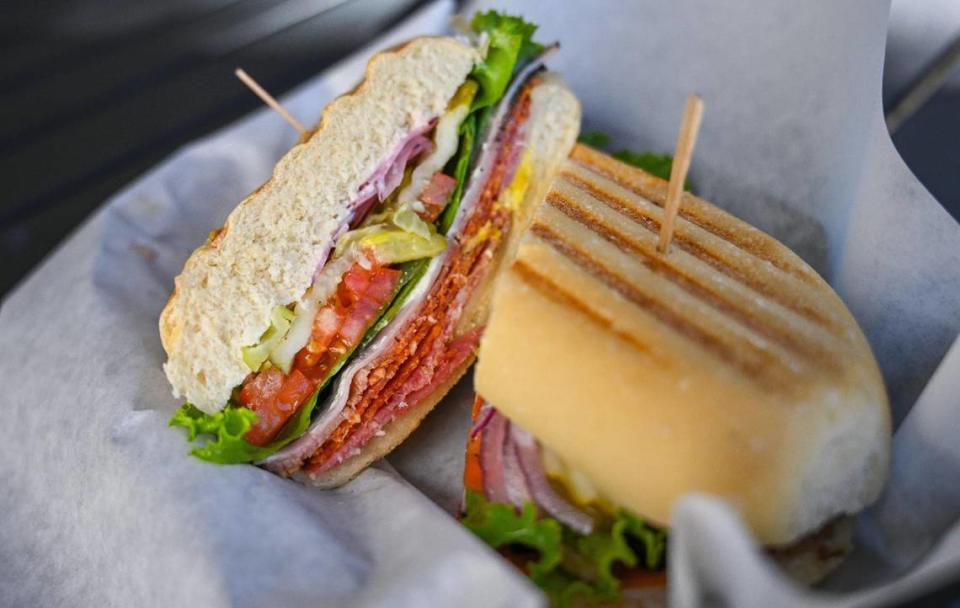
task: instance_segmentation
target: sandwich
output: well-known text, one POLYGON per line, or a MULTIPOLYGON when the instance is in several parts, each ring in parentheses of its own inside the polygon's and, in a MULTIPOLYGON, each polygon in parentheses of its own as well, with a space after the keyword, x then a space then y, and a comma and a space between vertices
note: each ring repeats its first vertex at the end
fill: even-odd
POLYGON ((519 18, 488 12, 474 16, 470 40, 426 36, 373 56, 359 87, 328 104, 318 125, 278 162, 270 179, 238 205, 225 221, 187 260, 158 324, 167 358, 163 368, 176 396, 186 400, 169 424, 185 428, 195 456, 214 463, 255 463, 276 473, 324 487, 341 485, 403 441, 471 365, 486 316, 491 281, 529 214, 529 201, 537 200, 574 143, 580 120, 579 104, 558 77, 544 70, 544 60, 556 47, 532 42, 535 27, 519 18))
POLYGON ((464 523, 485 541, 506 553, 559 603, 617 600, 663 588, 669 516, 679 497, 692 491, 712 494, 731 504, 766 551, 799 580, 813 584, 835 567, 850 549, 850 517, 878 498, 888 473, 891 421, 883 380, 866 339, 840 298, 817 273, 778 241, 695 196, 684 194, 669 254, 656 251, 667 182, 578 143, 538 207, 510 265, 499 278, 474 377, 478 396, 466 454, 464 523))

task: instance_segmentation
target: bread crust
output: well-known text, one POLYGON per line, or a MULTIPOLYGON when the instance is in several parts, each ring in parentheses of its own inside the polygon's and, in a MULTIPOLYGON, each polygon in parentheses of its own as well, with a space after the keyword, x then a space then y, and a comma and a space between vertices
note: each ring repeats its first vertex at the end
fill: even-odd
POLYGON ((374 56, 368 63, 363 81, 353 90, 327 105, 317 127, 278 162, 271 177, 236 207, 221 229, 189 256, 159 319, 161 342, 169 358, 164 368, 176 397, 183 397, 207 413, 223 408, 233 390, 249 372, 242 360, 241 348, 255 343, 269 325, 270 309, 298 301, 312 281, 317 261, 330 245, 331 236, 349 212, 347 206, 377 166, 411 130, 440 114, 479 58, 476 50, 451 38, 422 37, 374 56))
POLYGON ((841 514, 857 512, 877 498, 887 475, 890 437, 889 408, 879 370, 864 336, 838 296, 809 266, 776 240, 697 197, 685 195, 670 254, 655 251, 667 182, 585 147, 577 146, 534 218, 509 271, 502 274, 495 296, 492 316, 483 339, 475 381, 480 394, 592 480, 608 499, 666 527, 674 500, 691 490, 717 494, 733 505, 764 544, 789 544, 841 514))

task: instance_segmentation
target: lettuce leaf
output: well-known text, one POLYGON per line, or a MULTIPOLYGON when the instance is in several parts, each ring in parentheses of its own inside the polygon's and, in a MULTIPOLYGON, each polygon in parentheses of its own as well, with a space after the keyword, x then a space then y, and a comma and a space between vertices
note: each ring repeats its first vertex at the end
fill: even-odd
POLYGON ((643 522, 640 518, 622 509, 617 514, 618 522, 623 521, 625 525, 623 531, 642 543, 644 550, 644 564, 647 569, 655 570, 664 568, 666 550, 667 534, 664 530, 652 527, 643 522))
POLYGON ((619 594, 610 595, 601 592, 585 581, 562 571, 556 570, 541 578, 535 582, 550 599, 550 604, 559 608, 566 608, 570 606, 595 606, 603 602, 614 602, 619 598, 619 594), (575 600, 579 597, 579 601, 575 600))
POLYGON ((472 155, 477 128, 477 113, 471 113, 460 126, 460 143, 456 156, 451 161, 452 165, 452 174, 456 181, 456 185, 448 203, 437 222, 437 230, 439 234, 445 235, 453 223, 462 198, 472 155))
POLYGON ((189 454, 206 461, 218 464, 234 464, 254 462, 265 458, 291 442, 306 431, 311 421, 311 417, 324 383, 311 396, 288 422, 280 434, 280 438, 266 446, 254 446, 243 438, 257 420, 257 414, 248 408, 229 404, 222 410, 212 414, 207 414, 187 402, 175 412, 167 425, 173 427, 179 426, 187 429, 187 440, 191 443, 202 437, 207 437, 205 442, 193 448, 189 454))
POLYGON ((471 22, 471 28, 478 33, 486 32, 489 38, 488 53, 483 61, 475 66, 471 74, 481 87, 474 99, 472 109, 477 110, 494 104, 503 96, 517 67, 521 66, 543 50, 543 46, 531 40, 537 26, 518 17, 499 13, 492 10, 485 13, 476 13, 471 22))
POLYGON ((598 131, 587 131, 581 133, 578 137, 578 142, 599 149, 601 149, 608 145, 610 141, 610 136, 604 132, 598 131))
POLYGON ((242 439, 258 418, 253 411, 246 408, 229 405, 215 414, 206 414, 188 402, 181 406, 169 421, 169 427, 179 426, 187 429, 187 439, 191 443, 203 436, 213 437, 203 444, 193 448, 190 453, 200 459, 219 464, 229 464, 255 461, 267 456, 271 451, 266 447, 255 446, 242 439))
MULTIPOLYGON (((651 174, 666 180, 670 179, 673 159, 671 155, 654 153, 652 152, 638 153, 625 149, 623 149, 612 154, 613 157, 626 163, 642 169, 651 174)), ((690 191, 690 184, 688 179, 685 183, 685 189, 690 191)))
POLYGON ((578 602, 594 605, 603 602, 614 602, 620 599, 620 582, 613 570, 619 562, 630 568, 641 564, 648 569, 657 570, 664 567, 666 532, 649 526, 633 514, 621 509, 610 522, 588 535, 577 534, 552 517, 538 517, 537 507, 530 501, 518 512, 512 505, 488 502, 479 492, 467 491, 466 508, 462 521, 467 528, 494 548, 512 545, 520 545, 536 552, 539 557, 527 567, 532 580, 545 591, 555 606, 570 606, 577 597, 578 602))
POLYGON ((544 46, 532 41, 537 26, 518 17, 507 15, 492 10, 485 13, 477 12, 471 22, 471 28, 478 33, 486 32, 489 37, 489 46, 485 60, 475 66, 470 76, 480 86, 472 101, 470 113, 461 124, 459 129, 460 141, 457 153, 447 166, 445 172, 456 179, 456 185, 448 203, 437 222, 438 234, 445 235, 456 217, 475 150, 477 132, 481 132, 492 114, 493 106, 502 98, 514 75, 528 61, 543 51, 544 46))
MULTIPOLYGON (((671 155, 652 152, 637 153, 627 149, 622 149, 611 154, 613 157, 621 161, 644 170, 648 173, 666 180, 670 179, 673 159, 671 155)), ((588 131, 582 133, 578 138, 579 142, 601 150, 608 146, 611 140, 609 134, 599 131, 588 131)), ((688 178, 684 184, 684 189, 693 193, 693 186, 688 178)))
POLYGON ((538 519, 536 506, 531 502, 526 503, 519 514, 512 505, 489 502, 478 492, 467 491, 466 496, 466 511, 462 523, 482 540, 494 548, 512 544, 520 544, 539 553, 538 560, 530 564, 529 570, 532 577, 545 576, 557 567, 561 560, 562 527, 559 522, 551 518, 538 519))
POLYGON ((586 560, 592 567, 592 576, 597 591, 604 595, 609 595, 611 599, 616 599, 619 589, 619 581, 613 573, 613 567, 616 562, 621 562, 630 568, 637 565, 637 557, 629 545, 625 534, 628 524, 626 520, 618 517, 609 530, 599 530, 585 536, 578 536, 569 543, 574 547, 574 554, 586 560))

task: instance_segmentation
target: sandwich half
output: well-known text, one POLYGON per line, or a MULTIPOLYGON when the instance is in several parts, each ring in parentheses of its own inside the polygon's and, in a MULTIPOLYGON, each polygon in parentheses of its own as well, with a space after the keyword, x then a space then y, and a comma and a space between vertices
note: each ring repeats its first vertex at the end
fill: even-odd
POLYGON ((850 527, 846 519, 877 499, 887 477, 890 445, 890 413, 881 375, 864 335, 836 293, 804 262, 776 240, 701 199, 685 193, 669 254, 656 251, 667 182, 578 144, 539 206, 510 266, 499 280, 475 375, 478 398, 468 449, 464 522, 486 541, 509 552, 561 604, 576 596, 607 601, 618 599, 621 587, 662 586, 666 532, 672 507, 685 492, 706 492, 722 498, 738 511, 754 535, 795 577, 811 584, 824 576, 849 551, 850 527))
POLYGON ((328 104, 317 127, 278 162, 271 179, 240 203, 220 229, 189 257, 160 318, 160 334, 168 359, 163 367, 176 395, 187 401, 170 422, 187 429, 189 440, 205 438, 191 453, 205 460, 221 463, 255 462, 275 472, 327 487, 342 484, 407 437, 471 364, 486 314, 490 282, 528 215, 529 202, 537 200, 574 143, 581 117, 578 102, 557 77, 544 71, 543 61, 552 49, 532 42, 534 25, 492 12, 474 17, 472 43, 445 37, 419 38, 373 57, 358 88, 328 104))

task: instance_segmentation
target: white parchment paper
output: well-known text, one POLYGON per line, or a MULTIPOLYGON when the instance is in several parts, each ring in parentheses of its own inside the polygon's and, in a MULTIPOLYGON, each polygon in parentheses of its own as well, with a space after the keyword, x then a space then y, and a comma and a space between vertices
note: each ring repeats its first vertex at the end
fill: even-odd
MULTIPOLYGON (((387 606, 525 606, 543 601, 534 588, 445 514, 457 508, 471 388, 465 382, 390 459, 334 493, 305 488, 249 466, 217 467, 187 458, 184 438, 165 423, 176 404, 162 373, 157 318, 184 259, 247 193, 262 182, 296 135, 266 109, 211 137, 190 145, 111 200, 5 301, 0 311, 2 406, 0 482, 0 605, 7 606, 387 606)), ((542 25, 540 40, 561 39, 565 47, 550 65, 563 73, 583 101, 587 127, 608 130, 623 147, 671 149, 684 96, 693 89, 703 94, 708 107, 692 175, 703 195, 786 241, 832 281, 862 324, 882 364, 899 424, 892 482, 881 503, 860 519, 859 550, 823 593, 798 590, 769 568, 730 509, 706 496, 681 500, 674 517, 670 565, 671 595, 677 605, 718 604, 743 605, 872 605, 902 598, 946 577, 960 567, 960 531, 952 527, 960 513, 960 409, 960 347, 943 357, 960 329, 960 228, 904 168, 882 126, 880 76, 888 4, 885 0, 801 3, 782 0, 550 3, 521 0, 508 5, 542 25)), ((326 102, 355 84, 371 51, 421 33, 445 31, 451 4, 440 2, 422 11, 361 53, 303 86, 283 102, 304 122, 313 122, 326 102)))

